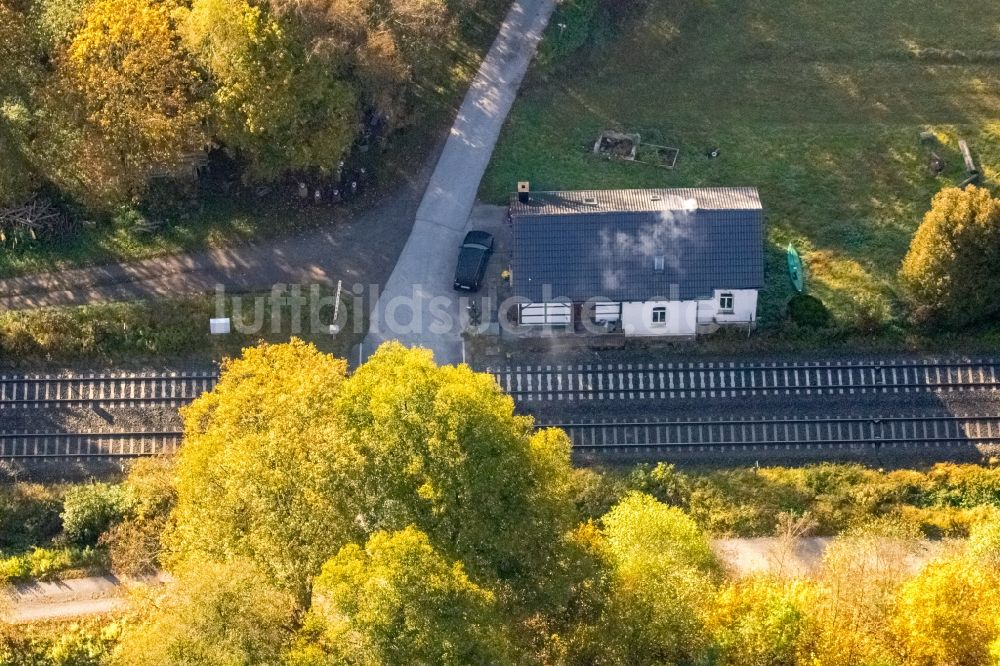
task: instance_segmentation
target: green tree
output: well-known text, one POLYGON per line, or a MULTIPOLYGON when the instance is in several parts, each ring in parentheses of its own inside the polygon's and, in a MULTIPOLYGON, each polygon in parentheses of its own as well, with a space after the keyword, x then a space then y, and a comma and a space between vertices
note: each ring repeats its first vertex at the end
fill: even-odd
POLYGON ((129 498, 121 484, 91 483, 71 487, 67 492, 64 499, 64 507, 61 516, 65 533, 70 540, 77 543, 94 545, 102 533, 114 524, 126 518, 130 511, 129 498))
POLYGON ((1000 232, 1000 201, 983 188, 970 187, 966 189, 952 188, 944 189, 934 197, 931 208, 914 236, 901 268, 900 275, 922 319, 938 318, 951 325, 962 325, 988 316, 1000 309, 1000 232))
POLYGON ((48 50, 55 51, 74 35, 79 26, 86 9, 93 0, 34 0, 32 13, 35 18, 39 35, 48 50))
POLYGON ((326 563, 315 584, 312 612, 322 621, 323 629, 319 642, 335 663, 370 666, 403 664, 422 665, 495 665, 514 662, 502 630, 502 622, 494 595, 469 579, 461 563, 448 561, 432 547, 426 535, 412 527, 395 533, 375 532, 363 549, 353 544, 344 547, 337 556, 326 563))
POLYGON ((225 147, 245 159, 252 179, 273 180, 288 172, 314 170, 324 173, 333 172, 356 136, 358 120, 357 95, 335 59, 307 52, 304 41, 289 26, 272 15, 266 4, 252 4, 244 0, 194 0, 185 22, 186 43, 210 75, 214 90, 212 97, 212 123, 215 134, 225 147))
POLYGON ((14 3, 2 2, 0 6, 0 61, 3 65, 0 69, 0 207, 19 204, 29 196, 37 182, 29 160, 23 151, 31 120, 30 100, 32 91, 42 78, 41 69, 38 65, 37 51, 28 15, 14 3))
POLYGON ((289 22, 312 53, 343 63, 348 76, 357 83, 365 104, 376 109, 395 127, 414 122, 419 100, 425 103, 442 89, 449 89, 455 77, 453 55, 449 50, 457 36, 456 17, 459 11, 468 11, 473 3, 464 1, 448 3, 443 0, 270 0, 269 4, 276 15, 289 22))
POLYGON ((489 375, 475 373, 466 366, 436 366, 427 350, 407 349, 395 342, 382 346, 346 383, 337 399, 344 435, 364 464, 364 471, 357 477, 360 519, 369 531, 396 531, 412 524, 428 534, 432 544, 447 557, 462 560, 474 575, 496 577, 511 582, 526 593, 540 593, 559 565, 562 540, 571 524, 569 441, 562 431, 548 430, 532 433, 532 419, 515 415, 513 402, 489 375))
POLYGON ((225 563, 203 560, 189 561, 175 570, 176 581, 165 588, 153 588, 141 593, 132 606, 140 609, 139 616, 128 623, 111 661, 122 666, 141 664, 148 666, 241 666, 278 664, 292 636, 297 606, 293 596, 275 587, 271 578, 248 561, 233 559, 225 563))
POLYGON ((177 504, 173 518, 176 525, 167 536, 172 560, 201 556, 216 560, 236 555, 247 558, 268 573, 280 587, 293 590, 303 601, 307 599, 310 581, 318 573, 322 563, 358 534, 351 494, 358 466, 355 454, 337 437, 335 399, 343 386, 347 365, 298 340, 282 345, 265 345, 245 350, 242 358, 225 362, 218 385, 184 410, 185 440, 176 464, 177 504))

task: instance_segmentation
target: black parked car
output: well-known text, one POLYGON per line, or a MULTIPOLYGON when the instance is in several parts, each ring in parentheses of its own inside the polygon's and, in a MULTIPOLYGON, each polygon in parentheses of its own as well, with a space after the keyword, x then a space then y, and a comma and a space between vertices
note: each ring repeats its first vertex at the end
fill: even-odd
POLYGON ((494 240, 491 234, 483 231, 469 231, 466 236, 460 248, 454 282, 454 289, 474 292, 479 289, 489 258, 493 251, 494 240))

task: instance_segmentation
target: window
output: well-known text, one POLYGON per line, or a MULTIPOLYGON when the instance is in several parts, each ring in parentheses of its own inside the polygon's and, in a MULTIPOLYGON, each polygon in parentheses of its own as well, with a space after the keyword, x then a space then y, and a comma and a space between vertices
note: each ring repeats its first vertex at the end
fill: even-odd
POLYGON ((732 313, 734 310, 734 299, 733 294, 727 292, 720 295, 719 303, 720 311, 724 313, 732 313))
POLYGON ((666 324, 667 307, 654 307, 652 311, 652 326, 665 326, 666 324))
POLYGON ((658 255, 654 257, 654 271, 663 271, 665 267, 665 257, 662 255, 658 255))

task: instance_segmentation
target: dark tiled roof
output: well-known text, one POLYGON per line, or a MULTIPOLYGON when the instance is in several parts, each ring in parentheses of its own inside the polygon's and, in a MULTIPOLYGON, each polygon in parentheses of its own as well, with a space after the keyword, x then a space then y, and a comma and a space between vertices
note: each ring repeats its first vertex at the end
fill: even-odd
POLYGON ((615 301, 644 301, 656 298, 689 300, 710 297, 714 289, 760 289, 763 285, 763 213, 756 188, 705 188, 699 189, 630 190, 532 193, 532 201, 526 205, 514 200, 511 208, 514 242, 512 281, 515 294, 535 302, 563 296, 577 302, 599 297, 615 301), (663 256, 663 270, 655 270, 657 256, 663 256))

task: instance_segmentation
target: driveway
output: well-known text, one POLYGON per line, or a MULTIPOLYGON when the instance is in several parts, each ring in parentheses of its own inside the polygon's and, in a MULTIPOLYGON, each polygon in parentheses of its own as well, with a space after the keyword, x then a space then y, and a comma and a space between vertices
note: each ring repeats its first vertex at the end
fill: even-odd
POLYGON ((372 310, 369 331, 354 359, 367 358, 383 341, 397 339, 407 345, 431 348, 439 364, 453 364, 463 361, 462 331, 467 318, 465 311, 466 300, 458 298, 452 288, 457 251, 466 230, 478 187, 512 103, 554 7, 554 0, 516 0, 464 100, 416 214, 416 222, 389 280, 372 310))

